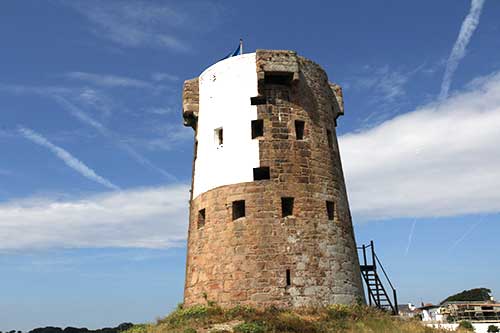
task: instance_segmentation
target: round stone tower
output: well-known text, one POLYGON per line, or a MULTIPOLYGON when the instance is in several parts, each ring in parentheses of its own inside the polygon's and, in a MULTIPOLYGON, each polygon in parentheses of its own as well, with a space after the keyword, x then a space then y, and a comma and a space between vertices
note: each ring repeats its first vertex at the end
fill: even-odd
POLYGON ((338 303, 352 303, 364 299, 356 247, 335 129, 337 118, 344 113, 341 86, 330 83, 325 72, 319 65, 290 51, 258 50, 254 53, 232 57, 217 63, 205 70, 199 77, 185 82, 183 94, 183 110, 184 124, 195 129, 195 139, 184 301, 186 306, 213 301, 224 307, 238 304, 290 306, 311 306, 338 303))

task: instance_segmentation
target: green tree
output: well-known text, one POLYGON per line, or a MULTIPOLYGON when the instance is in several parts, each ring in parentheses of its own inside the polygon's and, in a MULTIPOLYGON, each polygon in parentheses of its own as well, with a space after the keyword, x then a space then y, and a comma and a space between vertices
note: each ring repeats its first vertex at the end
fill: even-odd
POLYGON ((490 297, 491 290, 486 288, 474 288, 476 289, 465 290, 460 293, 450 296, 441 302, 441 304, 446 303, 444 302, 461 301, 489 301, 491 296, 490 297))
POLYGON ((488 328, 487 332, 490 333, 496 333, 500 332, 500 330, 498 326, 494 325, 489 325, 488 328))
POLYGON ((469 321, 461 321, 458 327, 464 330, 474 332, 475 330, 471 322, 469 321))

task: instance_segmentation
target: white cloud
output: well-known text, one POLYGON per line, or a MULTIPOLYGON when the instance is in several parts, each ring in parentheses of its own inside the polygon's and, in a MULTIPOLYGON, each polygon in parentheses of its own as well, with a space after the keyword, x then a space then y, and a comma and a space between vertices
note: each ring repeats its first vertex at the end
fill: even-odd
POLYGON ((82 1, 71 5, 87 18, 93 25, 92 30, 97 36, 108 39, 118 44, 129 47, 150 46, 167 48, 178 51, 185 51, 189 49, 186 43, 175 36, 172 31, 185 23, 186 19, 185 15, 164 4, 139 1, 130 2, 108 1, 104 2, 98 1, 82 1))
POLYGON ((339 141, 351 205, 355 217, 363 219, 376 219, 402 217, 450 216, 464 214, 494 212, 500 211, 500 133, 500 73, 475 80, 461 93, 440 102, 426 105, 412 112, 399 116, 376 127, 356 134, 348 134, 340 137, 339 141))
POLYGON ((5 250, 60 247, 70 248, 89 247, 117 247, 162 248, 182 245, 187 235, 189 187, 185 185, 174 185, 166 187, 146 188, 121 191, 89 196, 76 200, 64 200, 33 198, 8 202, 0 205, 0 249, 5 250))
POLYGON ((113 75, 99 74, 83 72, 76 71, 74 72, 70 72, 65 74, 66 77, 72 79, 88 82, 99 86, 110 87, 122 87, 145 88, 151 88, 152 86, 150 83, 145 81, 127 77, 113 75))
POLYGON ((151 76, 154 81, 166 81, 164 80, 171 81, 178 81, 179 79, 179 77, 168 73, 156 72, 157 73, 153 73, 151 76))
POLYGON ((117 190, 120 188, 115 185, 108 180, 98 175, 95 171, 91 169, 82 162, 73 156, 67 151, 62 148, 55 145, 46 139, 46 138, 30 129, 22 127, 19 128, 19 133, 29 140, 43 147, 47 148, 66 164, 66 165, 74 170, 83 176, 93 181, 98 183, 111 189, 117 190))
POLYGON ((470 11, 462 23, 460 31, 447 62, 444 76, 441 87, 440 97, 441 101, 447 97, 450 88, 453 75, 455 72, 461 59, 465 56, 466 48, 469 43, 471 38, 479 23, 480 17, 485 0, 471 0, 471 6, 470 11))

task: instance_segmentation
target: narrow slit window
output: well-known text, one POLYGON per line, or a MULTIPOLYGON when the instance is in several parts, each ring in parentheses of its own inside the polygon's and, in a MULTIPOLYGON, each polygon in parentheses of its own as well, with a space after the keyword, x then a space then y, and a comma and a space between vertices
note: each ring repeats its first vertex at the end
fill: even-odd
POLYGON ((251 101, 251 105, 261 105, 266 104, 267 100, 266 101, 266 96, 258 96, 254 97, 251 97, 250 100, 251 101))
POLYGON ((327 139, 329 148, 332 148, 333 147, 332 134, 331 130, 327 129, 326 131, 327 135, 327 139))
POLYGON ((295 120, 295 129, 296 139, 299 140, 303 140, 304 136, 304 132, 305 122, 300 120, 295 120))
POLYGON ((290 269, 287 269, 286 272, 286 286, 289 287, 291 286, 291 273, 290 269))
POLYGON ((201 228, 205 226, 206 216, 206 210, 204 209, 200 209, 198 213, 198 228, 201 228))
POLYGON ((252 134, 252 139, 253 139, 264 136, 263 135, 264 127, 264 123, 263 119, 259 119, 255 120, 252 120, 251 124, 252 134))
POLYGON ((331 201, 326 201, 326 208, 327 212, 328 220, 334 220, 334 203, 331 201))
POLYGON ((234 201, 232 204, 232 219, 235 220, 242 217, 245 217, 245 201, 243 200, 237 200, 239 201, 234 201))
POLYGON ((216 145, 221 146, 223 145, 223 128, 221 127, 216 129, 215 129, 214 133, 215 141, 216 145))
POLYGON ((259 167, 253 169, 253 174, 254 180, 265 180, 270 179, 270 171, 269 167, 259 167))
POLYGON ((282 210, 282 217, 293 215, 294 202, 294 198, 292 197, 283 197, 281 198, 282 210))

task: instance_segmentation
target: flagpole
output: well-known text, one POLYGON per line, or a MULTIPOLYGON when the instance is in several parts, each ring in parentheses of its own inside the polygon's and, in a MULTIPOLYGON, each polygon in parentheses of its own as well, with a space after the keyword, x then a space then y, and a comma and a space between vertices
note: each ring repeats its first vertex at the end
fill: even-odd
POLYGON ((240 38, 240 55, 244 54, 243 53, 243 39, 240 38))

